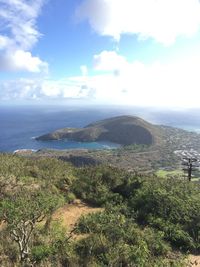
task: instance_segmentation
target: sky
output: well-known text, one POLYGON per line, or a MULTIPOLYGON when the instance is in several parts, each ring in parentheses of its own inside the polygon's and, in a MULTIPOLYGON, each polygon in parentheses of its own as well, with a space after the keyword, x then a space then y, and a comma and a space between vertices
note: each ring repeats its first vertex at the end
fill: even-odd
POLYGON ((200 0, 58 0, 0 0, 0 105, 9 104, 65 104, 88 105, 120 105, 177 108, 200 108, 200 0))

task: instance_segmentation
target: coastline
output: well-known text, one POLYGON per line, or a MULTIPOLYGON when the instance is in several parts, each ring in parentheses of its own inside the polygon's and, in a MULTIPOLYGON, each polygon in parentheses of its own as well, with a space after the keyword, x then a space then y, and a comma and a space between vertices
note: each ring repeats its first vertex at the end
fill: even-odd
POLYGON ((23 153, 21 154, 28 153, 35 153, 39 151, 35 149, 16 149, 18 150, 14 150, 13 153, 14 154, 20 154, 23 153))

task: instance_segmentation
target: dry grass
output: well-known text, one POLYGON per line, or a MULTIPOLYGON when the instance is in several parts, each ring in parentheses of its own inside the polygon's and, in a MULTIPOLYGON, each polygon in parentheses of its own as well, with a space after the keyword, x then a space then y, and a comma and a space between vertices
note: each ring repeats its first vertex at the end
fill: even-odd
POLYGON ((74 203, 65 205, 64 207, 60 208, 55 212, 53 216, 53 220, 60 220, 63 226, 64 226, 70 231, 73 229, 78 220, 82 215, 86 215, 90 213, 99 212, 103 210, 102 208, 97 208, 89 206, 85 203, 79 200, 76 200, 74 203))

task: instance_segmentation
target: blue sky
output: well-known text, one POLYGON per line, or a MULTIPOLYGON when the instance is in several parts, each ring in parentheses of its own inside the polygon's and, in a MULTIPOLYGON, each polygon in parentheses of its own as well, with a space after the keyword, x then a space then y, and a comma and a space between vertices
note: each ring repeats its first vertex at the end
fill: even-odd
POLYGON ((63 0, 56 1, 47 0, 0 0, 0 104, 10 103, 57 104, 61 103, 92 104, 119 104, 123 105, 186 108, 199 107, 200 85, 200 2, 196 0, 63 0))

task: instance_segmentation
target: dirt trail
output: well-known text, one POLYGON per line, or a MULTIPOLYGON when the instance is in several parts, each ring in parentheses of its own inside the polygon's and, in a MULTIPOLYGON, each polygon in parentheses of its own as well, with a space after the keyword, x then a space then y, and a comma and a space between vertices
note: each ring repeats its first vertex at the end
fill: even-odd
POLYGON ((200 267, 200 255, 194 256, 196 255, 190 255, 189 258, 189 262, 187 267, 200 267))
MULTIPOLYGON (((83 215, 88 215, 86 214, 92 213, 99 212, 103 210, 102 208, 96 208, 89 206, 85 203, 79 200, 76 200, 76 202, 71 204, 67 204, 61 208, 56 211, 53 216, 53 220, 61 220, 63 226, 65 226, 69 232, 71 231, 77 222, 79 218, 83 215)), ((187 262, 188 262, 186 266, 189 267, 200 267, 200 255, 189 255, 187 262)), ((73 239, 81 238, 85 236, 86 235, 78 235, 78 236, 73 234, 73 239)), ((3 228, 3 224, 0 225, 0 230, 4 229, 3 228)))
POLYGON ((85 215, 91 213, 98 212, 104 210, 101 208, 95 208, 87 205, 79 200, 76 200, 76 202, 71 204, 68 204, 61 208, 56 211, 53 217, 54 220, 58 220, 57 219, 61 220, 63 226, 67 226, 66 227, 69 231, 73 229, 74 226, 78 220, 82 215, 85 215))
MULTIPOLYGON (((68 204, 61 208, 57 210, 53 217, 54 220, 61 220, 62 224, 62 225, 66 227, 68 231, 71 231, 78 220, 82 215, 85 215, 91 213, 99 212, 103 210, 102 208, 96 208, 89 206, 81 201, 80 200, 76 200, 76 202, 72 204, 68 204)), ((200 256, 190 255, 188 258, 188 262, 187 267, 200 267, 200 256)), ((73 235, 73 238, 78 239, 76 238, 80 238, 85 235, 76 236, 78 235, 73 235)))

